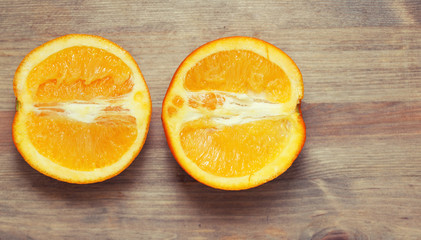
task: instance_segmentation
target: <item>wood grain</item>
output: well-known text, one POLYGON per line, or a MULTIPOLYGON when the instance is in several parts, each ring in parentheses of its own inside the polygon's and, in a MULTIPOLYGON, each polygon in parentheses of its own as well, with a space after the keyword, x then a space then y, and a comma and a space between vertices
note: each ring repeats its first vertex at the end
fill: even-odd
POLYGON ((18 1, 2 0, 0 4, 0 197, 0 239, 301 239, 421 239, 421 1, 410 1, 256 1, 247 0, 227 1, 50 1, 18 1), (305 93, 302 109, 307 129, 307 140, 303 151, 288 171, 276 179, 257 188, 238 192, 214 190, 195 181, 178 166, 167 146, 160 118, 161 102, 174 72, 183 59, 194 49, 210 40, 233 35, 243 35, 261 38, 279 47, 294 59, 304 75, 305 93), (86 33, 100 35, 119 44, 130 52, 139 64, 150 89, 154 107, 149 135, 143 150, 131 166, 120 175, 106 182, 83 186, 62 183, 41 175, 26 164, 13 145, 11 131, 15 101, 12 84, 14 72, 26 53, 44 42, 68 33, 86 33))

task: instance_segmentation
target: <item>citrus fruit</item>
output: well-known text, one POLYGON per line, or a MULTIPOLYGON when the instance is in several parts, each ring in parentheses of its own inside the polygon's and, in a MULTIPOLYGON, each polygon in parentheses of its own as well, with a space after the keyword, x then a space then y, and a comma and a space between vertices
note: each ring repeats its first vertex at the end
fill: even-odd
POLYGON ((163 102, 162 119, 167 141, 174 156, 183 169, 198 181, 214 188, 229 190, 238 190, 252 188, 274 179, 288 169, 300 152, 305 141, 305 128, 300 109, 300 102, 303 96, 303 85, 302 76, 297 66, 283 51, 268 43, 258 39, 247 37, 230 37, 213 41, 202 46, 193 52, 183 61, 174 75, 163 102))
POLYGON ((98 182, 111 178, 127 168, 138 154, 144 144, 148 130, 151 114, 151 100, 147 86, 138 66, 130 54, 114 43, 101 37, 88 35, 71 34, 50 41, 31 51, 24 59, 16 71, 13 84, 17 102, 15 118, 13 124, 13 137, 16 147, 23 157, 33 168, 46 175, 62 181, 81 184, 98 182))

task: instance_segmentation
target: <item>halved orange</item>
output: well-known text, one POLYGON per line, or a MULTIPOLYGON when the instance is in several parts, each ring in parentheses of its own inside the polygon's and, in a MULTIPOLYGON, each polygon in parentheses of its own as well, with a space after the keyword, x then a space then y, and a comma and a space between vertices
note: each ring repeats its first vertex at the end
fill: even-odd
POLYGON ((163 102, 162 119, 168 143, 175 158, 184 170, 197 180, 214 188, 229 190, 239 190, 255 187, 273 179, 288 169, 300 152, 305 141, 305 128, 300 109, 300 103, 303 96, 303 85, 302 76, 296 64, 283 51, 268 43, 258 39, 247 37, 230 37, 213 41, 202 46, 189 55, 180 65, 173 78, 163 102))
POLYGON ((17 69, 14 80, 14 90, 17 100, 16 114, 13 124, 13 136, 16 147, 23 157, 33 168, 46 175, 62 181, 81 184, 99 182, 115 176, 128 167, 140 151, 145 141, 149 126, 151 114, 151 100, 147 86, 139 68, 135 61, 129 53, 114 43, 101 37, 88 35, 73 34, 61 37, 48 42, 35 49, 28 54, 17 69))

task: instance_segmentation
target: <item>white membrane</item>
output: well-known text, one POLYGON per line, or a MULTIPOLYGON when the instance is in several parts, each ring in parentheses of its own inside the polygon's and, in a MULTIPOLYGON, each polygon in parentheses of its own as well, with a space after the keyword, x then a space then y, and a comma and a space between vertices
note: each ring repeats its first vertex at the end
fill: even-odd
MULTIPOLYGON (((213 92, 216 94, 224 97, 225 100, 222 106, 218 106, 214 111, 204 111, 199 108, 193 108, 189 107, 188 111, 185 112, 184 118, 184 122, 191 121, 204 117, 208 118, 218 124, 225 125, 229 125, 242 124, 270 117, 285 115, 281 103, 274 103, 269 101, 262 95, 257 95, 249 93, 245 94, 232 93, 228 92, 213 92)), ((206 93, 207 92, 189 92, 189 98, 193 98, 206 93)), ((201 99, 199 97, 195 99, 201 99)))

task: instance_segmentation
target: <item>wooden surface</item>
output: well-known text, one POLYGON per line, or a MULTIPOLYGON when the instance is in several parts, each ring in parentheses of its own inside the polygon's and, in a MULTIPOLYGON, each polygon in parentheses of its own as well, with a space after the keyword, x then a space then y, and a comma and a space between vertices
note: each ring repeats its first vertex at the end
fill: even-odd
POLYGON ((246 0, 230 1, 112 1, 26 1, 0 0, 0 239, 286 239, 421 239, 421 4, 420 0, 406 1, 336 1, 250 1, 246 0), (298 159, 286 173, 269 183, 248 191, 228 192, 212 189, 193 180, 175 162, 166 143, 160 119, 161 103, 172 76, 179 64, 191 51, 210 40, 232 35, 243 35, 261 38, 281 48, 295 60, 304 77, 305 93, 302 108, 307 128, 307 141, 298 159), (149 134, 143 150, 131 166, 119 176, 103 183, 81 186, 62 183, 41 175, 26 164, 13 145, 11 130, 15 101, 12 86, 14 72, 22 59, 32 49, 47 41, 68 33, 85 33, 99 35, 114 41, 129 51, 139 64, 149 86, 153 102, 153 115, 149 134))

